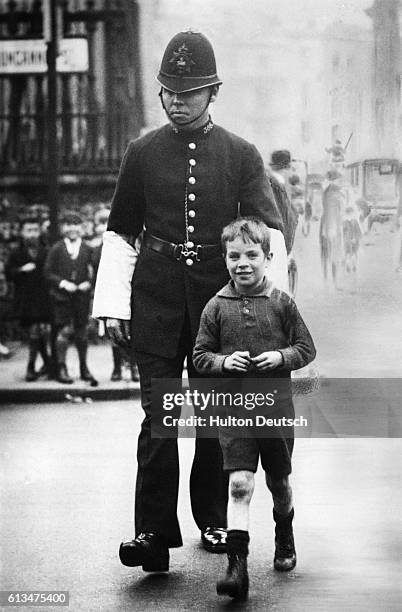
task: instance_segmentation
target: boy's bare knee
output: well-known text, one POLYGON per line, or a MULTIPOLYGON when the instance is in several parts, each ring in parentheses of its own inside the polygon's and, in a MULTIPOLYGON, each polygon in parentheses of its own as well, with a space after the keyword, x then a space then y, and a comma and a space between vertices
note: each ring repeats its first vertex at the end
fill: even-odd
POLYGON ((230 494, 233 499, 239 501, 249 499, 251 498, 254 488, 254 476, 253 472, 243 470, 241 471, 233 472, 230 476, 230 494))

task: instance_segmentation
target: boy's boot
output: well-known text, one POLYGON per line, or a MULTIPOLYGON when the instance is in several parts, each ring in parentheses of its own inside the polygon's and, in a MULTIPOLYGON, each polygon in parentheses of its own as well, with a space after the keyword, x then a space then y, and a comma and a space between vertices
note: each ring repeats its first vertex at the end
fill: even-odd
POLYGON ((43 361, 43 365, 38 372, 38 376, 50 376, 51 372, 51 361, 50 356, 47 349, 47 345, 46 338, 42 335, 39 339, 39 351, 43 361))
POLYGON ((87 350, 88 344, 86 340, 79 339, 81 340, 76 340, 76 345, 78 353, 79 358, 80 370, 80 376, 81 380, 92 383, 96 384, 96 380, 91 373, 88 368, 86 360, 87 358, 87 350))
POLYGON ((113 360, 113 371, 111 375, 111 381, 121 381, 122 379, 122 358, 120 348, 115 346, 112 346, 113 360))
POLYGON ((131 369, 131 375, 132 381, 137 382, 140 380, 139 372, 138 367, 136 362, 132 362, 130 369, 131 369))
POLYGON ((274 509, 273 512, 273 516, 276 524, 275 529, 275 545, 274 568, 279 571, 290 571, 296 566, 296 553, 295 549, 292 525, 294 514, 294 509, 292 508, 291 512, 286 516, 279 515, 274 509))
POLYGON ((62 335, 56 337, 55 344, 55 348, 57 363, 56 380, 64 384, 69 384, 73 383, 73 379, 69 376, 66 365, 66 357, 68 345, 67 339, 62 335))
POLYGON ((39 349, 39 344, 37 338, 31 338, 29 341, 29 355, 28 359, 27 370, 25 380, 28 382, 32 382, 37 380, 39 374, 35 370, 35 365, 36 359, 39 349))
POLYGON ((248 531, 238 530, 229 530, 227 533, 227 545, 228 567, 225 577, 217 582, 216 586, 218 595, 227 595, 235 599, 240 600, 246 599, 248 594, 249 582, 247 568, 247 561, 249 537, 248 531))

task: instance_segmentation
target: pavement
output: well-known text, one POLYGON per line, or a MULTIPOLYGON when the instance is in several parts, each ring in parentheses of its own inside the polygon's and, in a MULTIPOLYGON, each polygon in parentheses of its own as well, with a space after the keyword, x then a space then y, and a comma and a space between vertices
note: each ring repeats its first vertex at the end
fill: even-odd
MULTIPOLYGON (((73 384, 64 384, 42 377, 33 382, 26 382, 25 377, 28 358, 28 350, 26 345, 22 343, 15 343, 10 345, 11 353, 9 357, 0 359, 0 404, 11 403, 65 402, 69 401, 73 403, 90 402, 96 400, 107 400, 128 399, 139 396, 139 383, 131 381, 131 373, 129 367, 123 366, 122 381, 111 382, 110 378, 113 367, 111 347, 106 341, 96 345, 90 345, 88 352, 88 367, 98 382, 98 386, 94 387, 79 379, 79 369, 77 353, 74 347, 70 347, 67 358, 67 365, 70 376, 74 379, 73 384)), ((38 356, 36 368, 40 368, 41 360, 38 356)))

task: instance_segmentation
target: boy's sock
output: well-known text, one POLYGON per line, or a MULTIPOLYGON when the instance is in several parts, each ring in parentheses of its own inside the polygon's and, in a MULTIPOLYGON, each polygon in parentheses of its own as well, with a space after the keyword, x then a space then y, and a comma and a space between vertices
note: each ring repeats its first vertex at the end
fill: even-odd
POLYGON ((273 516, 276 524, 275 529, 275 547, 274 566, 277 571, 289 571, 295 567, 296 563, 296 553, 295 549, 292 525, 294 514, 294 510, 293 508, 287 516, 280 515, 273 509, 273 516))
POLYGON ((243 554, 248 555, 248 545, 250 540, 248 531, 240 530, 227 530, 227 554, 243 554))

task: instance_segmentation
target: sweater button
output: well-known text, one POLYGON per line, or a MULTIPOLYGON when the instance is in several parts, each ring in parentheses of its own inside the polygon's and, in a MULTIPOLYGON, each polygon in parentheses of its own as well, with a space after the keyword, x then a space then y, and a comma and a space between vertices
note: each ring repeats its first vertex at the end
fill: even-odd
POLYGON ((195 166, 197 162, 196 161, 195 159, 191 158, 189 161, 190 166, 195 166))
POLYGON ((189 230, 187 231, 191 233, 194 232, 194 226, 190 225, 189 225, 187 229, 189 230))
POLYGON ((192 202, 194 202, 196 198, 195 194, 194 193, 190 193, 188 196, 188 200, 192 202))
POLYGON ((196 144, 192 142, 191 141, 188 145, 189 149, 194 150, 196 149, 196 144))
POLYGON ((187 259, 186 260, 186 265, 188 266, 192 266, 193 264, 193 260, 189 258, 187 259))
POLYGON ((249 314, 250 312, 251 311, 247 308, 244 308, 243 311, 245 314, 249 314))
POLYGON ((189 183, 193 185, 196 183, 196 178, 192 176, 190 176, 188 180, 189 183))
POLYGON ((192 241, 188 241, 186 244, 187 249, 188 248, 192 248, 194 247, 194 243, 192 241))
POLYGON ((188 213, 188 215, 190 218, 194 218, 196 213, 195 212, 194 210, 189 210, 188 213))

